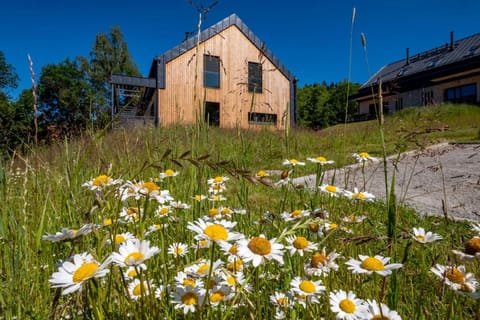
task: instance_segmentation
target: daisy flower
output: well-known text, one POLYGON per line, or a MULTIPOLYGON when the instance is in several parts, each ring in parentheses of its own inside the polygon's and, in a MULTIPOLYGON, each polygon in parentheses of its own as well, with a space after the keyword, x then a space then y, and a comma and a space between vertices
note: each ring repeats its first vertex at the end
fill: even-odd
POLYGON ((188 286, 186 287, 181 286, 177 286, 175 290, 172 294, 172 298, 171 303, 173 303, 176 310, 181 309, 184 315, 188 314, 190 312, 195 312, 197 307, 203 304, 205 297, 206 291, 204 288, 188 286))
POLYGON ((130 296, 132 300, 137 300, 142 297, 147 296, 149 295, 151 291, 155 288, 152 282, 142 281, 142 282, 138 279, 134 279, 128 286, 128 291, 130 296))
POLYGON ((168 250, 168 254, 170 254, 174 256, 175 258, 182 257, 186 255, 188 251, 188 247, 187 245, 182 243, 177 242, 170 245, 169 244, 168 250))
POLYGON ((235 272, 225 271, 227 270, 222 270, 219 274, 221 278, 220 285, 226 286, 230 287, 232 291, 237 291, 241 288, 243 291, 250 292, 251 288, 249 284, 247 282, 245 278, 243 273, 239 271, 235 272))
POLYGON ((185 272, 189 274, 193 275, 197 277, 207 277, 211 272, 211 274, 215 274, 223 264, 223 261, 219 259, 214 262, 212 266, 212 270, 210 271, 211 260, 202 259, 197 263, 189 266, 185 268, 185 272))
POLYGON ((396 320, 400 320, 402 319, 400 315, 395 311, 394 310, 390 310, 388 306, 382 303, 379 306, 378 302, 373 300, 367 299, 366 302, 368 315, 366 319, 381 319, 396 320))
POLYGON ((139 221, 140 219, 143 214, 143 208, 133 207, 124 207, 119 214, 119 218, 126 223, 139 221))
POLYGON ((287 308, 293 305, 291 298, 287 295, 284 293, 276 292, 272 295, 270 295, 269 299, 270 301, 275 307, 280 308, 287 308))
POLYGON ((174 278, 175 279, 176 287, 181 286, 185 287, 190 286, 193 288, 200 287, 204 287, 203 280, 194 275, 185 273, 187 272, 179 271, 174 278))
POLYGON ((119 184, 123 182, 121 179, 114 179, 106 175, 101 175, 96 177, 89 181, 86 182, 81 186, 89 188, 91 190, 102 190, 102 188, 107 187, 114 185, 119 184))
POLYGON ((142 270, 146 270, 148 266, 144 265, 139 265, 141 266, 135 266, 128 267, 124 273, 123 274, 124 278, 128 280, 132 280, 136 278, 138 276, 138 272, 139 268, 142 270))
POLYGON ((54 234, 49 234, 47 233, 46 235, 42 236, 42 240, 45 240, 53 242, 68 241, 70 241, 79 238, 92 232, 97 226, 94 224, 86 224, 81 227, 82 228, 76 229, 74 229, 62 228, 61 231, 57 232, 54 234))
POLYGON ((467 292, 474 292, 478 286, 478 282, 475 277, 473 273, 467 273, 464 265, 456 266, 446 266, 437 264, 429 270, 433 273, 452 289, 456 291, 467 292))
POLYGON ((296 277, 291 280, 290 284, 292 292, 296 293, 302 296, 305 296, 307 300, 314 303, 318 301, 318 297, 324 293, 326 289, 322 284, 321 280, 314 281, 306 279, 300 277, 296 277))
POLYGON ((359 255, 360 260, 351 259, 345 263, 350 267, 347 268, 355 274, 360 273, 365 273, 369 274, 376 273, 380 275, 385 276, 390 275, 394 269, 398 269, 403 267, 403 264, 396 263, 392 264, 388 264, 390 257, 384 257, 377 255, 373 257, 369 256, 359 255))
POLYGON ((132 197, 138 200, 143 197, 150 197, 159 194, 160 190, 157 184, 153 182, 142 182, 144 181, 136 182, 128 181, 118 188, 117 193, 118 197, 123 201, 125 201, 132 197))
POLYGON ((101 264, 95 260, 90 253, 82 253, 73 255, 72 261, 66 261, 59 267, 58 272, 54 272, 49 280, 52 285, 52 288, 63 288, 62 294, 65 295, 81 289, 85 282, 92 278, 104 277, 109 271, 107 268, 108 262, 101 264))
POLYGON ((230 179, 226 176, 216 176, 216 177, 208 179, 207 182, 209 185, 218 184, 222 184, 229 180, 230 179))
POLYGON ((212 202, 216 202, 225 201, 226 199, 226 197, 216 194, 218 195, 214 195, 208 198, 208 200, 212 202))
POLYGON ((359 162, 363 163, 367 161, 378 162, 380 161, 379 158, 374 157, 370 156, 367 152, 362 152, 358 153, 353 153, 352 156, 359 162))
POLYGON ((310 211, 306 210, 302 210, 296 209, 291 212, 285 211, 278 216, 286 221, 291 221, 305 217, 309 216, 310 215, 310 211))
POLYGON ((179 173, 175 171, 172 169, 166 169, 165 171, 160 173, 159 176, 162 180, 169 177, 173 177, 178 175, 179 173))
POLYGON ((322 184, 324 185, 318 186, 319 190, 332 196, 338 197, 338 196, 343 194, 344 192, 342 188, 336 187, 332 185, 326 184, 322 184))
POLYGON ((242 272, 244 267, 244 264, 242 258, 234 256, 229 256, 227 259, 226 269, 230 272, 235 273, 242 272))
POLYGON ((480 260, 480 237, 475 237, 465 242, 464 247, 465 248, 463 252, 458 250, 452 250, 452 252, 456 255, 458 259, 464 262, 468 262, 473 260, 478 259, 480 260))
POLYGON ((259 179, 262 179, 270 176, 267 171, 262 170, 260 170, 256 172, 255 177, 259 179))
POLYGON ((209 189, 208 190, 209 194, 213 194, 216 195, 225 191, 226 189, 226 188, 225 184, 221 183, 222 184, 213 184, 209 185, 209 189))
POLYGON ((140 240, 135 238, 126 242, 121 244, 117 252, 113 252, 110 256, 111 261, 122 267, 135 266, 141 265, 147 260, 159 253, 160 249, 156 246, 150 247, 150 242, 147 240, 140 240))
POLYGON ((203 200, 207 199, 207 196, 203 195, 196 195, 192 198, 196 201, 199 202, 203 200))
POLYGON ((368 315, 367 307, 362 299, 357 298, 353 292, 349 291, 348 293, 342 290, 336 290, 331 292, 329 296, 330 308, 332 312, 336 314, 336 319, 354 320, 361 319, 367 319, 368 315))
POLYGON ((144 235, 146 237, 147 237, 151 234, 159 231, 168 227, 168 224, 154 224, 150 226, 149 226, 147 230, 144 235))
POLYGON ((190 209, 191 207, 190 205, 181 201, 172 201, 169 203, 172 208, 177 209, 190 209))
POLYGON ((366 216, 362 215, 350 214, 352 215, 347 216, 342 219, 343 222, 350 223, 359 223, 363 222, 366 218, 366 216))
POLYGON ((113 240, 116 245, 119 245, 126 242, 127 241, 135 239, 135 237, 132 233, 128 232, 124 232, 124 233, 117 234, 115 235, 113 240))
POLYGON ((415 228, 414 226, 413 231, 413 239, 420 243, 424 243, 423 244, 432 242, 443 239, 443 237, 438 234, 429 231, 426 233, 424 229, 425 228, 419 227, 421 228, 415 228))
POLYGON ((344 191, 344 195, 348 198, 352 200, 366 201, 370 202, 374 200, 375 200, 375 196, 371 193, 365 191, 361 192, 356 188, 354 188, 354 192, 348 191, 344 191))
POLYGON ((216 286, 209 290, 209 301, 211 306, 215 307, 222 303, 223 302, 227 301, 233 298, 234 294, 228 286, 216 286))
POLYGON ((319 157, 312 158, 308 158, 306 159, 312 162, 312 163, 316 163, 322 165, 332 164, 335 162, 332 160, 327 160, 325 157, 321 156, 317 156, 319 157))
POLYGON ((196 222, 188 222, 187 229, 188 229, 196 233, 195 240, 200 240, 205 239, 211 241, 219 242, 226 241, 232 241, 237 240, 243 238, 243 235, 239 233, 231 231, 231 230, 237 223, 225 220, 221 220, 214 222, 209 222, 199 218, 196 222))
POLYGON ((304 270, 306 275, 313 276, 311 275, 320 276, 323 274, 328 274, 332 270, 337 271, 339 267, 335 261, 340 255, 334 250, 327 254, 326 252, 326 248, 324 247, 321 252, 318 252, 312 255, 309 262, 304 265, 304 270))
POLYGON ((171 207, 168 205, 160 205, 155 211, 155 215, 159 217, 167 217, 171 212, 171 207))
POLYGON ((305 166, 305 162, 298 161, 297 159, 286 159, 281 163, 284 165, 289 165, 294 167, 298 165, 301 166, 305 166))
POLYGON ((253 266, 256 267, 265 262, 265 260, 275 260, 283 266, 283 251, 284 246, 282 244, 276 243, 276 238, 269 240, 263 235, 258 236, 250 239, 242 239, 238 241, 238 255, 242 258, 245 263, 252 262, 253 266))
POLYGON ((303 256, 305 252, 309 252, 313 251, 317 249, 317 245, 309 241, 305 237, 301 236, 287 236, 286 239, 288 245, 284 248, 290 251, 290 255, 295 255, 293 254, 297 253, 301 256, 303 256))

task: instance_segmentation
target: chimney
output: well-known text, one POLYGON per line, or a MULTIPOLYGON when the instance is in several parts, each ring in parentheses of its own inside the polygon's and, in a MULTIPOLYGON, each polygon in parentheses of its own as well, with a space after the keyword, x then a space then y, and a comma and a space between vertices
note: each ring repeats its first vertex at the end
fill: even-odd
POLYGON ((409 65, 410 61, 410 55, 409 48, 406 48, 406 65, 409 65))
POLYGON ((454 31, 451 31, 450 34, 450 50, 451 52, 454 48, 454 31))

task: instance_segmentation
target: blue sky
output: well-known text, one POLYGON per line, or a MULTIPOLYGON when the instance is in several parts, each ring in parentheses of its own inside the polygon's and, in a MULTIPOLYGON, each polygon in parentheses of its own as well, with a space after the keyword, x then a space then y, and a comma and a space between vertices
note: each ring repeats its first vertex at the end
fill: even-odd
MULTIPOLYGON (((337 82, 347 79, 349 75, 350 40, 352 9, 356 8, 352 42, 350 81, 363 83, 382 66, 404 58, 406 48, 410 48, 410 55, 450 42, 450 32, 454 31, 455 40, 480 32, 480 0, 456 0, 352 1, 348 0, 324 1, 308 0, 284 1, 220 0, 207 15, 204 27, 208 27, 235 12, 299 80, 299 85, 327 82, 337 82), (367 41, 367 55, 365 55, 360 39, 361 32, 365 34, 367 41)), ((15 0, 2 2, 0 13, 0 49, 5 55, 8 63, 12 64, 21 79, 19 88, 9 93, 14 99, 21 89, 31 88, 27 54, 32 56, 37 78, 44 64, 59 63, 67 58, 73 59, 78 56, 88 56, 93 45, 96 34, 108 32, 112 26, 119 26, 129 47, 129 51, 143 75, 147 75, 153 58, 180 43, 187 32, 196 30, 198 19, 197 10, 186 0, 79 0, 15 0)), ((216 1, 194 0, 198 6, 207 7, 216 1)))

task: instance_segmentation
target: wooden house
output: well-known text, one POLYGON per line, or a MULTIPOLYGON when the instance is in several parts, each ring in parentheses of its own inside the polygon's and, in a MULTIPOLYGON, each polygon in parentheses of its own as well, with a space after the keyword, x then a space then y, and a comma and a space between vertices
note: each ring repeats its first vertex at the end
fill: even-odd
MULTIPOLYGON (((282 130, 295 123, 295 102, 296 80, 292 73, 281 63, 265 45, 240 19, 237 15, 233 14, 228 17, 159 56, 154 58, 148 78, 136 78, 121 76, 112 76, 112 85, 127 87, 137 85, 144 88, 141 107, 136 110, 136 116, 152 116, 155 123, 163 126, 181 123, 186 124, 204 120, 211 125, 226 128, 241 128, 266 127, 282 130)), ((114 106, 113 113, 118 112, 120 108, 114 106)))
POLYGON ((378 101, 378 92, 380 80, 382 84, 383 109, 386 114, 408 107, 426 106, 433 104, 440 104, 445 102, 456 103, 480 104, 480 33, 455 41, 452 31, 450 35, 450 41, 444 45, 415 55, 410 55, 409 49, 406 50, 405 58, 384 66, 378 71, 366 82, 360 88, 359 93, 349 97, 359 103, 359 118, 369 118, 375 116, 375 105, 378 101))

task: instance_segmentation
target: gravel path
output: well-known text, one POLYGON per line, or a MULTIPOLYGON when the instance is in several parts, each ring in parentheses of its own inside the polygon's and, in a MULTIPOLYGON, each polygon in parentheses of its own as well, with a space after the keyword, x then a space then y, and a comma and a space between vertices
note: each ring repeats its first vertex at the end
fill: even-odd
MULTIPOLYGON (((396 194, 398 202, 414 209, 421 215, 442 215, 446 214, 452 219, 465 219, 473 221, 480 221, 480 144, 449 144, 445 143, 431 146, 420 151, 412 151, 401 154, 399 161, 396 166, 396 194)), ((379 163, 370 163, 365 167, 366 191, 373 193, 378 199, 385 199, 385 187, 383 165, 380 161, 379 163)), ((356 164, 336 170, 335 185, 353 191, 353 188, 363 189, 362 165, 356 164)), ((294 184, 302 183, 312 188, 315 184, 315 175, 295 179, 294 184)), ((389 184, 394 167, 393 161, 397 156, 388 158, 389 184)), ((325 173, 324 182, 331 181, 334 172, 332 170, 325 173)))

